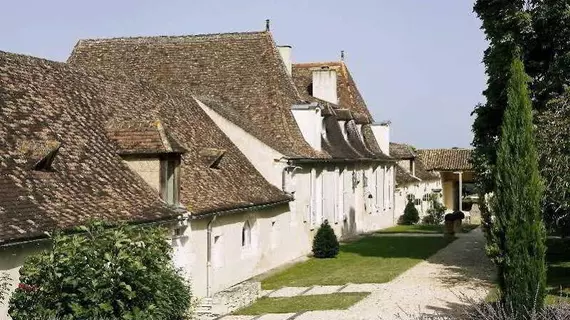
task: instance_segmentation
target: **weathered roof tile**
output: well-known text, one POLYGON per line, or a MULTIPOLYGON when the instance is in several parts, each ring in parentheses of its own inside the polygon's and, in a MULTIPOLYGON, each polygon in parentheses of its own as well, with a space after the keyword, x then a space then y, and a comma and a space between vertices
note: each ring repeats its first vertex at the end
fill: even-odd
POLYGON ((441 171, 469 171, 473 170, 471 159, 472 149, 466 149, 454 148, 452 149, 427 149, 419 150, 418 153, 419 157, 426 167, 426 170, 441 171))
POLYGON ((244 129, 268 145, 287 156, 319 158, 328 156, 312 149, 304 139, 290 110, 291 106, 298 103, 301 99, 286 70, 270 32, 247 32, 239 33, 168 37, 152 37, 82 40, 78 42, 69 60, 73 64, 105 69, 111 71, 119 70, 127 74, 179 92, 217 100, 220 104, 213 104, 212 109, 222 105, 224 110, 217 110, 225 116, 240 115, 241 119, 229 117, 230 121, 238 122, 249 121, 250 125, 241 124, 244 129), (234 109, 233 113, 228 112, 228 108, 234 109))
POLYGON ((113 77, 64 64, 0 51, 0 151, 0 179, 0 243, 38 236, 56 228, 68 228, 94 218, 110 220, 145 221, 172 218, 179 213, 160 200, 159 195, 125 164, 118 155, 122 148, 108 136, 111 123, 152 123, 158 119, 164 124, 166 140, 158 140, 156 134, 144 141, 162 150, 186 149, 186 153, 182 155, 181 176, 181 202, 197 215, 215 211, 290 200, 289 196, 267 182, 202 110, 192 97, 168 91, 119 76, 113 77), (21 146, 30 141, 57 141, 61 146, 49 172, 31 170, 28 165, 30 152, 22 152, 21 146), (199 151, 205 148, 218 148, 227 150, 217 170, 209 168, 201 161, 199 151))

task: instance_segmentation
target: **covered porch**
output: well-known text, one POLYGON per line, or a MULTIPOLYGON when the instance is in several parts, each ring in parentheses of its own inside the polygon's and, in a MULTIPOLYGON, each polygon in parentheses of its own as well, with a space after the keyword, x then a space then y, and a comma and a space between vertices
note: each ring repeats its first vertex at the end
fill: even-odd
POLYGON ((449 211, 461 211, 468 212, 471 210, 473 203, 477 201, 477 194, 475 190, 474 179, 474 172, 469 170, 460 170, 456 171, 441 171, 440 173, 442 184, 443 203, 449 211))

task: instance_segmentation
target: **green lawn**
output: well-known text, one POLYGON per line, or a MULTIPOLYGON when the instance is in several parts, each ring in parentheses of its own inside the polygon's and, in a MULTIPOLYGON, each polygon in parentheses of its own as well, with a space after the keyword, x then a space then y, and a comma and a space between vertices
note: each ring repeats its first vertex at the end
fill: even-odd
POLYGON ((560 300, 561 297, 565 297, 568 302, 570 302, 568 298, 570 295, 570 239, 548 239, 547 244, 548 248, 547 251, 547 260, 548 266, 547 281, 549 297, 547 299, 550 301, 555 301, 560 300))
MULTIPOLYGON (((547 274, 547 285, 548 294, 546 300, 546 304, 554 304, 562 301, 570 303, 570 239, 548 239, 547 244, 547 263, 548 267, 547 274)), ((498 300, 498 294, 496 288, 489 293, 486 300, 490 302, 498 300)))
MULTIPOLYGON (((433 225, 417 224, 415 225, 399 225, 378 231, 377 233, 383 233, 387 234, 394 233, 408 233, 431 234, 442 234, 444 231, 444 225, 433 225)), ((462 232, 466 233, 478 227, 480 225, 466 224, 462 226, 462 232)))
POLYGON ((258 300, 254 304, 234 312, 235 315, 257 315, 269 313, 294 313, 306 311, 341 309, 346 309, 366 297, 370 293, 336 293, 324 295, 313 295, 279 298, 270 298, 264 297, 258 300))
POLYGON ((441 237, 419 236, 401 236, 397 235, 388 237, 371 235, 351 243, 341 245, 340 252, 336 258, 330 259, 318 259, 312 258, 305 262, 300 263, 267 278, 262 281, 262 288, 267 290, 276 289, 287 286, 300 287, 319 285, 341 285, 349 283, 383 283, 389 281, 421 261, 426 259, 455 239, 441 237))

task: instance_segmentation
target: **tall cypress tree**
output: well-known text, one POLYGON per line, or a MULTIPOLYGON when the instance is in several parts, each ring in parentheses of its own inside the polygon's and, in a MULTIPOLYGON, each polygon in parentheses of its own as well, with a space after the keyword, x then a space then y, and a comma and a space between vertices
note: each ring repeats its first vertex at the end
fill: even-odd
POLYGON ((542 218, 540 205, 543 189, 538 167, 538 158, 534 140, 531 102, 527 85, 529 79, 524 70, 523 62, 516 58, 512 64, 507 90, 508 101, 501 129, 501 138, 497 152, 497 162, 495 174, 495 195, 492 208, 496 218, 492 231, 499 250, 499 284, 504 302, 511 304, 516 311, 530 310, 534 307, 541 308, 544 302, 546 279, 545 252, 545 241, 546 235, 542 218))

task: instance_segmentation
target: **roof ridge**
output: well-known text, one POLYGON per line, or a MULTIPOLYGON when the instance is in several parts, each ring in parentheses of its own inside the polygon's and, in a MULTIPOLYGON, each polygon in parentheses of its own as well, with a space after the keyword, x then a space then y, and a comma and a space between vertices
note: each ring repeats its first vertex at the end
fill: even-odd
POLYGON ((161 120, 158 120, 154 123, 158 132, 162 143, 167 152, 172 152, 172 148, 170 144, 169 140, 167 136, 163 125, 162 124, 161 120))
POLYGON ((419 149, 416 150, 420 151, 432 151, 449 150, 473 150, 473 148, 468 148, 459 147, 455 148, 437 148, 419 149))
POLYGON ((159 35, 137 36, 116 37, 102 38, 90 38, 82 39, 78 40, 78 44, 82 42, 105 42, 114 41, 135 40, 139 40, 160 39, 169 40, 189 38, 209 38, 216 37, 220 38, 225 37, 231 37, 247 35, 251 36, 256 35, 262 35, 270 31, 253 31, 231 32, 212 33, 192 34, 170 35, 159 35))
POLYGON ((308 67, 318 65, 332 64, 341 66, 345 64, 344 63, 343 61, 323 61, 321 62, 309 62, 297 63, 293 63, 293 66, 300 67, 308 67))

